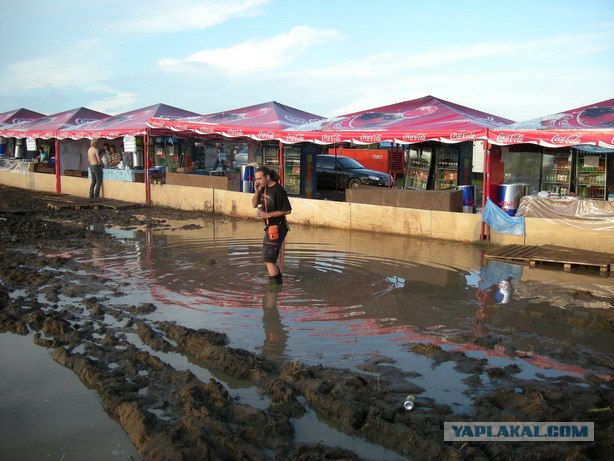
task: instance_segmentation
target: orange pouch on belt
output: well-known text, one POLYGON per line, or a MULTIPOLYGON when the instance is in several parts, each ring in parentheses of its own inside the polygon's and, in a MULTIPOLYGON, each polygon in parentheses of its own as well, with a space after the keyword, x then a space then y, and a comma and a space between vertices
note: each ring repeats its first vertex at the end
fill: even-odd
POLYGON ((270 240, 277 240, 279 237, 279 226, 277 225, 269 225, 268 228, 268 235, 270 240))

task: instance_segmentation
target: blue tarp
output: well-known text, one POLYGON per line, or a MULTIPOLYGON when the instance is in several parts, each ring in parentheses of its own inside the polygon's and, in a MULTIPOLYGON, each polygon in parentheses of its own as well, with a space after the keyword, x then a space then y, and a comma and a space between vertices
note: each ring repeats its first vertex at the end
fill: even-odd
POLYGON ((514 217, 510 216, 504 211, 488 199, 485 207, 482 213, 482 221, 489 225, 493 231, 503 234, 507 234, 519 236, 525 236, 525 221, 523 217, 514 217))

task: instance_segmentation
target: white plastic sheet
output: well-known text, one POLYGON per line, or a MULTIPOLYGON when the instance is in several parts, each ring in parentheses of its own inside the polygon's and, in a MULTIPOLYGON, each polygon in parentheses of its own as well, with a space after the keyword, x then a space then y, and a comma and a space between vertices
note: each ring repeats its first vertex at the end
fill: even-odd
POLYGON ((516 215, 526 217, 533 217, 560 221, 565 224, 574 227, 595 230, 614 231, 614 202, 577 198, 578 197, 562 198, 548 198, 536 196, 526 196, 521 199, 516 215))

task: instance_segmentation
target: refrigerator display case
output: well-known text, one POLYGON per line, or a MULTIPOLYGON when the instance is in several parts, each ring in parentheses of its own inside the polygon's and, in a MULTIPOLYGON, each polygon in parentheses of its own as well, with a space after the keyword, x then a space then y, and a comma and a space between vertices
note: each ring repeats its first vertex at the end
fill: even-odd
POLYGON ((566 195, 571 191, 572 167, 572 160, 571 151, 566 150, 562 152, 544 153, 542 164, 542 185, 541 190, 566 195))
POLYGON ((542 163, 542 153, 534 151, 511 151, 506 147, 501 147, 504 166, 504 184, 522 184, 528 186, 527 193, 529 195, 537 194, 540 190, 541 183, 542 163))
POLYGON ((273 169, 279 172, 279 148, 277 145, 273 146, 268 146, 264 145, 263 148, 263 163, 264 165, 273 169))
POLYGON ((432 153, 431 148, 419 148, 418 150, 410 148, 407 163, 406 188, 425 190, 428 188, 428 182, 431 165, 432 153))
POLYGON ((458 184, 459 158, 459 153, 458 149, 446 147, 444 148, 438 148, 436 151, 435 164, 436 168, 435 173, 435 189, 438 190, 455 188, 458 184))
POLYGON ((297 196, 301 194, 301 148, 294 146, 284 147, 284 187, 288 195, 292 195, 297 196))
POLYGON ((593 199, 606 200, 606 186, 607 182, 606 163, 606 154, 595 154, 580 152, 577 153, 576 176, 576 194, 580 197, 593 199))

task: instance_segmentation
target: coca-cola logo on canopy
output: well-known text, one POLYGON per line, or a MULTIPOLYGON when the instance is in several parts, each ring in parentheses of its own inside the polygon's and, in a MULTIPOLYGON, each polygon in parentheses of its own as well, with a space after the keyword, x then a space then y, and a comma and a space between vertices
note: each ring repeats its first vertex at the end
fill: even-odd
POLYGON ((286 140, 289 142, 302 142, 304 141, 304 137, 303 134, 299 134, 289 134, 286 136, 286 140))
POLYGON ((416 142, 425 141, 426 139, 426 134, 424 133, 416 133, 414 134, 405 134, 402 136, 402 140, 405 141, 412 142, 416 142))
POLYGON ((380 134, 362 134, 359 138, 361 142, 365 142, 372 143, 381 142, 381 138, 382 138, 380 134))
POLYGON ((261 139, 265 139, 269 140, 274 139, 274 137, 275 133, 272 131, 259 131, 257 135, 257 137, 261 139))
POLYGON ((227 132, 229 136, 243 136, 243 130, 239 129, 232 128, 227 131, 227 132))
POLYGON ((327 142, 334 143, 341 142, 341 136, 338 134, 323 134, 321 138, 323 142, 327 142))
POLYGON ((84 124, 93 122, 98 121, 98 119, 88 118, 76 118, 75 120, 75 124, 78 125, 82 125, 84 124))
POLYGON ((551 142, 557 144, 561 144, 565 145, 572 144, 581 144, 582 137, 578 135, 568 135, 556 134, 558 135, 555 135, 551 138, 551 142))
POLYGON ((590 128, 614 128, 614 106, 599 106, 586 109, 581 112, 577 115, 577 120, 580 125, 590 128))
POLYGON ((29 122, 30 121, 34 119, 22 118, 15 118, 11 120, 10 124, 15 125, 17 125, 29 122))
POLYGON ((353 128, 358 129, 367 128, 371 129, 390 126, 403 121, 426 116, 432 114, 439 109, 433 105, 426 105, 402 112, 367 112, 347 117, 343 117, 339 120, 332 123, 331 127, 334 129, 353 128))
POLYGON ((237 112, 223 112, 203 117, 206 120, 212 122, 230 122, 238 120, 244 120, 251 119, 264 116, 271 112, 272 109, 267 107, 257 109, 241 113, 237 112))
POLYGON ((450 134, 450 139, 457 140, 470 140, 475 139, 476 136, 475 133, 469 132, 454 132, 450 134))
POLYGON ((498 133, 496 140, 497 142, 506 143, 520 143, 524 141, 524 134, 517 133, 511 134, 504 133, 500 133, 499 135, 498 133))

